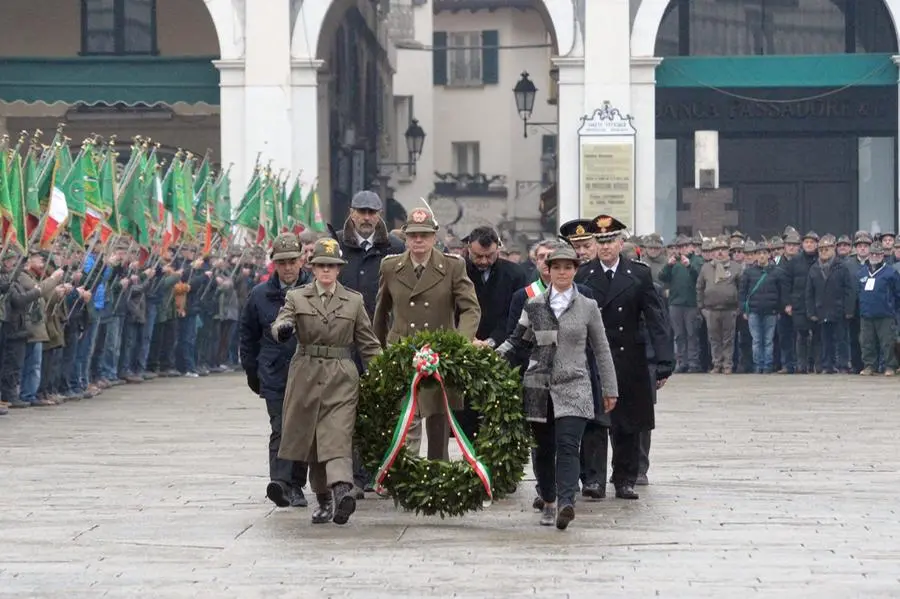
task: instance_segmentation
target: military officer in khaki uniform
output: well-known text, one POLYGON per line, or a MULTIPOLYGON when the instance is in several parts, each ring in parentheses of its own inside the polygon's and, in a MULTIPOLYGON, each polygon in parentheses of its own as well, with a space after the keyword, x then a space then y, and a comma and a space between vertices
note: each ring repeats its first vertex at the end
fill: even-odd
MULTIPOLYGON (((399 255, 386 257, 380 265, 380 278, 373 323, 375 334, 384 346, 423 330, 455 329, 470 340, 475 337, 481 314, 474 286, 467 274, 464 260, 458 257, 444 254, 434 249, 438 224, 427 210, 419 208, 412 211, 403 229, 408 250, 399 255)), ((439 388, 430 386, 420 391, 419 415, 425 418, 428 435, 428 459, 448 459, 449 430, 439 388)), ((417 454, 421 441, 421 425, 418 419, 408 434, 409 450, 417 454)), ((459 394, 448 388, 448 397, 452 409, 463 409, 463 403, 459 394)))

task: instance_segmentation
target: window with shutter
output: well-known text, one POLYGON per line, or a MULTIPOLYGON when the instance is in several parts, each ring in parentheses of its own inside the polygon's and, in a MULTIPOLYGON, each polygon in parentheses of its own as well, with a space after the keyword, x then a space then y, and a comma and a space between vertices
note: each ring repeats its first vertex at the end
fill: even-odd
POLYGON ((447 32, 435 31, 433 34, 432 53, 433 59, 433 85, 447 85, 447 69, 448 65, 447 52, 447 32))
POLYGON ((457 175, 473 175, 480 172, 480 146, 479 142, 452 142, 452 152, 454 163, 453 167, 457 175))
POLYGON ((497 30, 486 30, 481 33, 482 57, 482 80, 484 84, 495 84, 499 83, 499 34, 497 30))
POLYGON ((447 36, 447 85, 461 87, 482 85, 483 62, 481 48, 482 44, 480 32, 449 32, 447 36))
POLYGON ((82 0, 81 8, 82 22, 82 55, 137 55, 157 53, 156 21, 156 0, 82 0))

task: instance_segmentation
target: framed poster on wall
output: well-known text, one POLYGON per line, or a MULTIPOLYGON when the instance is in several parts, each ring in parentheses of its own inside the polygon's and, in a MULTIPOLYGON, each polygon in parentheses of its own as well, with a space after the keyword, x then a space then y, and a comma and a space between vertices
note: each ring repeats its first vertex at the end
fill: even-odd
POLYGON ((592 219, 601 214, 607 214, 623 222, 630 231, 634 230, 635 191, 634 186, 635 158, 635 131, 631 115, 625 115, 605 101, 603 108, 594 110, 593 114, 584 116, 578 131, 579 139, 579 210, 581 218, 592 219))

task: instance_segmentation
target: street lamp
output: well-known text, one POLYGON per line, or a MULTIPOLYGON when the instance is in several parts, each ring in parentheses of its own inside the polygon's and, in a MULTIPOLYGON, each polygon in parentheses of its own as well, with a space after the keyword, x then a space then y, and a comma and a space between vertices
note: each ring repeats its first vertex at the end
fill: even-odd
MULTIPOLYGON (((395 163, 381 162, 378 163, 379 169, 383 167, 406 167, 411 175, 416 175, 415 165, 422 152, 426 134, 420 125, 417 119, 413 118, 404 134, 408 155, 408 161, 395 163)), ((391 175, 383 174, 379 176, 389 179, 391 175)))
POLYGON ((538 90, 529 78, 529 74, 526 71, 522 73, 521 78, 513 89, 517 110, 524 123, 523 129, 525 138, 528 138, 527 131, 528 121, 533 111, 536 93, 538 90))
POLYGON ((409 126, 404 134, 409 155, 409 162, 411 173, 414 173, 415 164, 421 155, 426 134, 419 124, 418 120, 413 117, 409 126))

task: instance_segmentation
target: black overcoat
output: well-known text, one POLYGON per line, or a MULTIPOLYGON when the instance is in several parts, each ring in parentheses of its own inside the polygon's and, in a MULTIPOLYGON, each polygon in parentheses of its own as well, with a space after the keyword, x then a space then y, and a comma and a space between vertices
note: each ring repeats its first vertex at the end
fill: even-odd
POLYGON ((598 259, 581 266, 576 276, 576 282, 589 286, 602 312, 605 328, 616 369, 619 392, 618 404, 611 413, 612 425, 631 432, 650 430, 655 427, 654 402, 655 381, 651 380, 648 364, 646 338, 652 346, 658 380, 668 378, 673 371, 674 361, 671 328, 663 302, 653 283, 650 268, 645 264, 621 257, 614 277, 610 283, 598 259), (642 333, 642 316, 646 331, 642 333))

